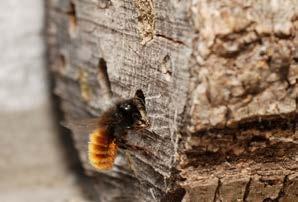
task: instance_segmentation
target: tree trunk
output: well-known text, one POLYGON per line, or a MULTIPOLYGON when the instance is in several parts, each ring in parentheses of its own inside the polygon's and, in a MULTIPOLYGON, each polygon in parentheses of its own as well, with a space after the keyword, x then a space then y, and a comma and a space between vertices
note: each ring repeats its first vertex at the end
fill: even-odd
POLYGON ((127 98, 132 96, 136 89, 141 88, 146 95, 148 112, 152 122, 152 126, 149 131, 129 134, 129 143, 143 147, 147 152, 129 150, 120 152, 112 172, 98 172, 91 168, 87 159, 88 134, 73 134, 82 162, 87 173, 94 177, 94 184, 100 201, 279 201, 298 201, 298 135, 297 130, 298 28, 298 2, 293 0, 277 1, 219 1, 213 0, 189 1, 136 0, 128 1, 92 0, 55 1, 51 0, 48 4, 47 27, 50 68, 55 72, 56 86, 55 90, 62 100, 62 108, 66 115, 79 118, 90 116, 98 116, 111 97, 111 91, 115 97, 127 98))

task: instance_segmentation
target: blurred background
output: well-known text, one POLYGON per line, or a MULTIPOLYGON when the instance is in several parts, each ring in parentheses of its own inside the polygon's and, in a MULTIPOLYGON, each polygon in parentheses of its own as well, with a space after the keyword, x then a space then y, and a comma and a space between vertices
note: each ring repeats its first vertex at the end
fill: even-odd
POLYGON ((0 202, 12 202, 23 201, 38 202, 49 201, 54 202, 67 201, 71 202, 88 201, 90 197, 85 195, 82 189, 87 183, 74 153, 75 149, 71 147, 71 137, 66 135, 67 131, 62 131, 56 120, 55 105, 51 100, 50 81, 47 71, 46 64, 44 34, 44 1, 38 0, 28 0, 24 1, 14 0, 0 1, 0 29, 1 35, 0 46, 1 50, 0 59, 0 138, 0 202))

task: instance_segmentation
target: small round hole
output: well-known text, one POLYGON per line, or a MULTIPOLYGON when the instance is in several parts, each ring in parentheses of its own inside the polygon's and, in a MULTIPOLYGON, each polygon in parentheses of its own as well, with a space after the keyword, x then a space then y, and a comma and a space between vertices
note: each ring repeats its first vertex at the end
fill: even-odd
POLYGON ((72 1, 70 4, 70 10, 67 12, 69 24, 68 27, 69 34, 71 37, 75 37, 77 32, 77 23, 76 10, 75 5, 72 1))
POLYGON ((64 54, 59 54, 57 57, 56 61, 55 62, 55 67, 54 65, 53 70, 57 72, 62 73, 65 71, 67 64, 67 62, 64 54))
POLYGON ((112 96, 111 86, 107 70, 107 66, 106 61, 102 58, 99 59, 98 68, 98 81, 101 88, 102 89, 105 96, 110 97, 112 96))

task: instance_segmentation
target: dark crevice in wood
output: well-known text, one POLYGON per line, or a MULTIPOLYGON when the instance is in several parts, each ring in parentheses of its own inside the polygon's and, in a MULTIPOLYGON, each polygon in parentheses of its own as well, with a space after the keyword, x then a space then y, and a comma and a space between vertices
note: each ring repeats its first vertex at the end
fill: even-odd
POLYGON ((154 36, 163 38, 172 42, 180 45, 187 46, 184 42, 176 39, 174 39, 168 36, 166 36, 162 34, 157 34, 154 36))
MULTIPOLYGON (((255 47, 256 44, 260 44, 261 43, 261 39, 257 36, 254 40, 248 41, 243 40, 242 43, 236 40, 240 38, 239 37, 248 35, 251 33, 256 33, 253 31, 248 31, 249 27, 250 27, 254 24, 252 23, 245 28, 236 32, 225 35, 221 35, 217 36, 214 40, 214 43, 211 48, 213 51, 213 53, 221 57, 226 58, 236 58, 240 55, 245 53, 251 50, 255 47), (226 44, 233 44, 238 46, 236 50, 227 50, 224 45, 228 45, 226 44)), ((210 53, 208 57, 211 55, 210 53)))
POLYGON ((214 129, 198 132, 192 135, 193 140, 191 148, 185 151, 184 152, 188 158, 188 162, 183 166, 203 166, 218 165, 224 162, 235 162, 242 160, 254 159, 255 162, 262 162, 283 160, 292 158, 295 148, 297 148, 297 141, 291 137, 292 132, 294 135, 296 128, 296 121, 295 116, 290 115, 288 119, 280 117, 275 119, 255 121, 239 124, 237 128, 214 129), (282 137, 267 136, 269 131, 276 131, 275 135, 282 132, 288 135, 283 138, 288 138, 288 141, 284 141, 282 137))
MULTIPOLYGON (((294 143, 277 143, 272 145, 258 148, 253 151, 249 150, 244 147, 244 151, 239 155, 232 153, 229 148, 225 151, 206 151, 206 146, 198 147, 194 147, 190 150, 185 152, 188 159, 187 163, 182 167, 185 168, 190 166, 195 167, 199 167, 206 168, 210 166, 214 166, 219 165, 225 162, 234 163, 243 161, 252 160, 257 163, 263 163, 285 161, 291 159, 294 154, 297 147, 294 143)), ((229 145, 231 143, 226 143, 229 145)))
POLYGON ((264 179, 260 178, 259 181, 260 182, 264 184, 264 186, 272 186, 278 184, 280 180, 278 179, 273 180, 271 179, 264 179))
POLYGON ((273 199, 269 198, 264 199, 263 202, 278 202, 285 196, 287 187, 291 184, 290 179, 289 181, 288 176, 287 174, 284 178, 282 186, 279 192, 277 197, 273 199))
POLYGON ((293 129, 294 126, 296 121, 295 118, 296 113, 292 113, 285 116, 275 116, 265 117, 261 118, 261 117, 252 118, 249 120, 243 120, 239 122, 237 126, 232 127, 218 128, 214 128, 206 129, 199 131, 198 131, 193 135, 206 135, 210 133, 220 133, 224 134, 229 133, 233 133, 241 131, 247 131, 253 129, 255 129, 261 131, 268 131, 276 129, 285 130, 289 130, 293 129))
POLYGON ((270 69, 272 72, 276 72, 279 76, 281 81, 286 81, 289 87, 291 86, 291 85, 288 79, 290 66, 292 61, 291 61, 292 59, 288 57, 284 57, 272 55, 269 55, 267 61, 268 62, 270 69))
POLYGON ((245 190, 243 196, 243 202, 247 202, 247 199, 250 192, 250 187, 252 180, 252 178, 250 178, 245 187, 245 190))
MULTIPOLYGON (((115 34, 119 34, 119 36, 125 36, 133 38, 137 37, 135 35, 128 32, 124 32, 126 31, 124 29, 118 30, 110 26, 112 25, 107 26, 109 25, 107 25, 98 23, 99 22, 95 22, 87 18, 85 18, 81 16, 78 19, 83 22, 88 23, 89 23, 95 26, 94 29, 94 31, 98 29, 104 29, 105 31, 109 30, 110 33, 115 34)), ((90 32, 85 32, 88 33, 93 33, 89 31, 90 32)))
POLYGON ((99 59, 98 68, 98 81, 100 86, 103 91, 104 96, 110 99, 112 96, 111 84, 109 78, 107 70, 107 66, 106 61, 102 58, 99 59))
POLYGON ((215 191, 214 195, 213 202, 221 202, 222 201, 220 195, 220 189, 222 185, 222 183, 220 179, 218 177, 218 184, 215 191))

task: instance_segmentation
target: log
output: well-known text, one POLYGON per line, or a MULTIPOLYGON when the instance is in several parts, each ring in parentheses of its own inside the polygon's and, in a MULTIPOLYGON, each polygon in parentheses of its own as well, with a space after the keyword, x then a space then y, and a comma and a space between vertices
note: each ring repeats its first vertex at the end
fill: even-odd
POLYGON ((56 1, 52 0, 47 2, 47 34, 49 66, 53 73, 56 83, 55 91, 61 100, 61 107, 66 116, 75 117, 79 119, 98 116, 114 98, 130 98, 138 88, 146 94, 147 109, 152 125, 149 131, 130 132, 128 143, 140 145, 144 151, 128 150, 121 150, 112 170, 107 172, 98 172, 91 167, 87 158, 88 135, 74 130, 73 137, 83 165, 87 174, 93 177, 98 201, 274 201, 294 201, 298 199, 298 145, 297 118, 298 86, 298 3, 292 0, 278 1, 189 1, 135 0, 131 1, 89 0, 56 1))

